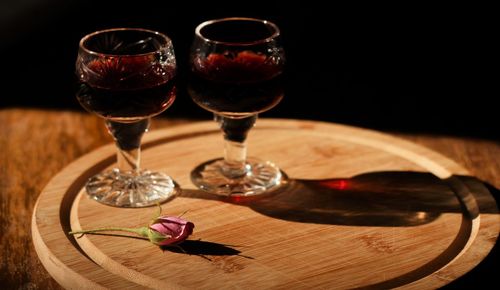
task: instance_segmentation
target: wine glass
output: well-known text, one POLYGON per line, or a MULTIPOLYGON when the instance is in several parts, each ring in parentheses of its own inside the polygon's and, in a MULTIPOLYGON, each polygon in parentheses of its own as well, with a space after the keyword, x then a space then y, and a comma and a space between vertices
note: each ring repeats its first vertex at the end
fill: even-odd
POLYGON ((172 42, 165 34, 149 30, 136 28, 117 28, 94 32, 83 37, 80 42, 76 64, 76 73, 78 80, 77 100, 85 109, 103 118, 110 133, 114 138, 117 149, 117 168, 96 175, 90 178, 86 184, 86 191, 90 197, 104 204, 120 207, 142 207, 164 202, 176 193, 176 186, 171 177, 164 173, 140 169, 140 147, 142 135, 148 130, 150 118, 166 110, 174 101, 176 94, 174 80, 176 73, 176 62, 172 42))
POLYGON ((219 124, 224 136, 224 157, 206 162, 196 167, 191 173, 191 180, 200 189, 216 194, 235 197, 256 195, 272 191, 285 182, 285 176, 275 164, 248 157, 245 142, 248 132, 254 125, 259 113, 269 110, 279 103, 284 94, 281 82, 285 61, 284 51, 280 42, 280 30, 273 22, 251 18, 224 18, 203 22, 196 27, 190 55, 191 75, 188 90, 194 102, 204 109, 214 113, 214 118, 219 124))

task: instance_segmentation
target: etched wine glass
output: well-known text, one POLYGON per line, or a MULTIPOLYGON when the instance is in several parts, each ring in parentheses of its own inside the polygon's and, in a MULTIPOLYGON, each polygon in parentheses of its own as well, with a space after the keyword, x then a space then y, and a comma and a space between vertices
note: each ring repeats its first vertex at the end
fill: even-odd
POLYGON ((142 207, 156 204, 168 200, 177 192, 174 181, 165 173, 140 169, 140 148, 142 136, 148 129, 151 117, 160 114, 172 104, 176 95, 174 80, 176 73, 176 61, 172 42, 165 34, 149 30, 136 28, 115 28, 95 32, 85 36, 80 40, 76 68, 76 73, 78 80, 77 99, 85 109, 103 118, 109 132, 114 138, 117 149, 117 168, 97 174, 89 179, 85 187, 90 197, 104 204, 120 207, 142 207))
POLYGON ((203 22, 196 27, 190 55, 191 75, 188 90, 194 102, 204 109, 214 113, 215 119, 219 124, 224 136, 224 157, 206 162, 196 167, 191 173, 191 180, 200 189, 216 194, 228 196, 251 196, 269 192, 279 187, 285 180, 285 176, 276 165, 269 161, 263 161, 253 158, 247 158, 246 138, 249 131, 254 125, 259 113, 272 109, 283 98, 282 75, 285 63, 285 58, 280 39, 280 31, 277 25, 269 21, 251 18, 224 18, 203 22))

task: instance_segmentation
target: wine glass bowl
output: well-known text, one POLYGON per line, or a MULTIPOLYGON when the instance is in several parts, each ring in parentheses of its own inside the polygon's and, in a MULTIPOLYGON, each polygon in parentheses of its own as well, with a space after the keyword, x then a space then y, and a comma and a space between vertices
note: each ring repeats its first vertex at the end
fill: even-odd
POLYGON ((140 147, 142 135, 148 130, 150 118, 163 112, 174 102, 176 94, 175 80, 176 70, 176 62, 172 42, 165 34, 149 30, 136 28, 116 28, 94 32, 83 37, 80 42, 76 64, 76 73, 78 80, 77 99, 85 109, 105 119, 109 133, 113 136, 118 150, 117 157, 117 168, 99 174, 90 178, 86 185, 86 190, 90 197, 104 204, 122 207, 140 207, 153 205, 171 198, 177 192, 173 179, 164 173, 140 169, 140 147))
POLYGON ((284 51, 280 41, 280 30, 273 22, 251 18, 224 18, 204 22, 197 26, 190 54, 191 76, 188 89, 190 96, 197 105, 213 113, 223 132, 225 141, 225 151, 224 158, 208 161, 195 168, 191 174, 191 179, 195 185, 204 190, 212 193, 231 196, 249 196, 269 192, 279 187, 285 180, 284 176, 277 166, 268 161, 261 161, 254 158, 247 158, 245 141, 249 131, 256 122, 258 114, 269 110, 278 104, 283 97, 282 76, 285 63, 284 51))

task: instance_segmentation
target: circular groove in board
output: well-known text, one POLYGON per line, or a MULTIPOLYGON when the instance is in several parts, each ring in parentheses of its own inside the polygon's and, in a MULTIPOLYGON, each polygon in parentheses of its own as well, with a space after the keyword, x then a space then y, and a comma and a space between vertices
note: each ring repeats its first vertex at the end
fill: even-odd
POLYGON ((249 135, 249 155, 274 161, 290 178, 290 182, 279 193, 252 200, 230 201, 214 197, 195 189, 189 180, 189 172, 197 164, 220 156, 222 152, 222 138, 214 122, 198 123, 154 131, 144 139, 143 166, 169 173, 183 189, 180 196, 162 206, 164 214, 178 215, 187 210, 185 217, 196 224, 195 233, 185 245, 188 255, 171 248, 162 250, 142 240, 104 236, 87 235, 76 240, 64 234, 70 229, 89 228, 111 225, 136 227, 148 224, 156 208, 122 209, 102 205, 88 199, 81 189, 88 176, 114 164, 114 149, 111 145, 99 149, 74 162, 53 179, 42 192, 33 216, 35 246, 44 265, 64 287, 76 282, 95 284, 110 288, 149 286, 153 288, 219 288, 223 285, 237 287, 351 288, 360 287, 387 288, 401 286, 412 288, 441 286, 469 271, 485 257, 497 239, 499 228, 498 210, 490 192, 457 164, 434 152, 406 141, 368 130, 326 123, 308 121, 260 119, 249 135), (71 272, 72 279, 59 278, 71 272), (42 257, 41 250, 50 252, 47 257, 42 257))

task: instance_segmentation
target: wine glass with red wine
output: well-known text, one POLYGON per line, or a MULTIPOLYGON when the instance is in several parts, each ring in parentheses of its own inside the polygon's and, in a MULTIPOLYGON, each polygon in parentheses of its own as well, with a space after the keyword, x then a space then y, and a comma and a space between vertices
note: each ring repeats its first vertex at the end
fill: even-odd
POLYGON ((85 109, 103 118, 110 134, 114 137, 117 148, 117 168, 97 174, 89 179, 86 185, 86 190, 90 197, 104 204, 120 207, 142 207, 164 202, 176 194, 175 182, 165 173, 140 169, 140 148, 142 135, 148 130, 150 118, 163 112, 173 103, 176 95, 174 80, 176 73, 176 60, 171 40, 164 34, 144 29, 130 28, 118 28, 98 31, 85 36, 80 41, 76 67, 78 82, 77 99, 85 109))
POLYGON ((276 106, 283 97, 282 74, 285 63, 284 51, 280 42, 280 30, 273 22, 250 18, 224 18, 204 22, 196 27, 190 55, 191 75, 188 90, 194 102, 204 109, 214 113, 215 119, 219 124, 224 136, 224 157, 206 162, 196 167, 191 173, 191 180, 200 189, 216 194, 235 197, 256 195, 276 190, 285 180, 285 176, 276 165, 270 162, 247 157, 245 141, 249 131, 255 124, 258 114, 276 106))

